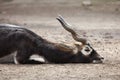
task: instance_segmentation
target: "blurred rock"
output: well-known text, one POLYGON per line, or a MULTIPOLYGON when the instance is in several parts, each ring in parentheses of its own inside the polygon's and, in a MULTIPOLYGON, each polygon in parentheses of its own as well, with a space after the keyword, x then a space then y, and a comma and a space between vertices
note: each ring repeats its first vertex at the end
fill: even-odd
POLYGON ((91 6, 92 4, 91 0, 84 0, 82 3, 82 5, 87 6, 91 6))

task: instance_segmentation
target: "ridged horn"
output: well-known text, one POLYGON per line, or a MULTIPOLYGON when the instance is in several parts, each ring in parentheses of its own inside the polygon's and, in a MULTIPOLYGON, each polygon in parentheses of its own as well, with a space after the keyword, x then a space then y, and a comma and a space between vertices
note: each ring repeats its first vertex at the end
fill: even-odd
POLYGON ((87 40, 82 38, 79 38, 77 34, 74 30, 70 28, 71 26, 71 25, 67 23, 61 15, 59 15, 56 19, 60 22, 64 29, 71 33, 74 40, 75 40, 82 43, 83 45, 86 44, 87 40))

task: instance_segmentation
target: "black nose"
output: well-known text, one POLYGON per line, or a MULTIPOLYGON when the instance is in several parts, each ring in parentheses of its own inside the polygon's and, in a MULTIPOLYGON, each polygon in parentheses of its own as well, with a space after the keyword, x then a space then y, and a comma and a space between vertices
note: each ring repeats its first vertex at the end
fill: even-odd
POLYGON ((104 58, 103 57, 99 58, 103 60, 104 58))

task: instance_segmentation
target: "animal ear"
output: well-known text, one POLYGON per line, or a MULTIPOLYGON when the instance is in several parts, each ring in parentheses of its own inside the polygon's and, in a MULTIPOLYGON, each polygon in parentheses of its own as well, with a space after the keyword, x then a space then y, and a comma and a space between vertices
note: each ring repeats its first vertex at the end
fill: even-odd
POLYGON ((79 51, 82 49, 83 45, 81 42, 76 42, 74 43, 76 47, 77 47, 79 51))
POLYGON ((64 51, 68 52, 72 52, 73 49, 69 46, 63 44, 59 44, 55 46, 57 47, 57 48, 64 51))

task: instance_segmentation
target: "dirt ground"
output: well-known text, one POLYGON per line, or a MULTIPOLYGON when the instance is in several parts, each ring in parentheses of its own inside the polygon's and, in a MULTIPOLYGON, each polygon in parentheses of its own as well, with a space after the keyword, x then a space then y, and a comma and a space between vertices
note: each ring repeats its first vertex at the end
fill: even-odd
POLYGON ((1 64, 0 65, 0 80, 120 80, 120 27, 120 1, 118 0, 92 0, 92 4, 87 4, 82 1, 84 0, 25 0, 0 0, 0 23, 5 23, 16 24, 27 28, 33 31, 37 34, 50 41, 55 42, 60 42, 64 43, 65 42, 69 43, 73 42, 73 40, 70 34, 62 28, 60 24, 55 18, 60 14, 70 23, 73 25, 73 29, 78 33, 80 37, 86 38, 97 51, 97 52, 105 58, 104 62, 101 64, 51 64, 29 65, 16 65, 10 62, 12 62, 13 61, 11 56, 10 56, 0 59, 1 64))

